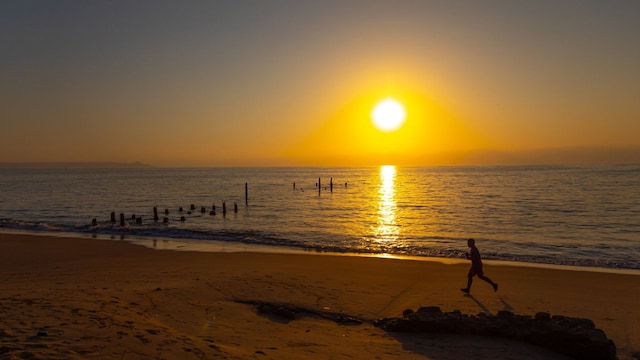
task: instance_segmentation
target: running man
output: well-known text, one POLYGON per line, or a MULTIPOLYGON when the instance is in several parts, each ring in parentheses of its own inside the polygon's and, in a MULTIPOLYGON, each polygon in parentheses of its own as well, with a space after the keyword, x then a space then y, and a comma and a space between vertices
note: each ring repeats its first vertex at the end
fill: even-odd
POLYGON ((466 256, 467 259, 471 260, 471 267, 468 273, 468 278, 467 287, 461 289, 461 291, 468 294, 472 285, 473 277, 477 275, 481 279, 487 282, 492 285, 495 292, 497 292, 498 288, 498 284, 493 282, 490 278, 486 277, 483 273, 483 267, 481 257, 479 251, 475 245, 475 240, 471 237, 467 242, 470 249, 466 256))

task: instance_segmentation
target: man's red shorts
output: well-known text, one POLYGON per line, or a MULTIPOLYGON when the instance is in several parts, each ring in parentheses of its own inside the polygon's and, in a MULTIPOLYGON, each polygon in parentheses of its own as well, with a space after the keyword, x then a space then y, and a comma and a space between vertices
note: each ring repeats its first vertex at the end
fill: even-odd
POLYGON ((468 274, 468 277, 473 277, 477 275, 483 276, 483 270, 482 266, 478 266, 480 267, 471 267, 468 274))

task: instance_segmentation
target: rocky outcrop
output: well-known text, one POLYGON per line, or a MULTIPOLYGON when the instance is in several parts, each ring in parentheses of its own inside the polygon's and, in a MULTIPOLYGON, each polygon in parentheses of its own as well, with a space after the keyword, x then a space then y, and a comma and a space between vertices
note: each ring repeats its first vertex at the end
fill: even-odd
POLYGON ((376 321, 374 325, 390 332, 420 332, 494 336, 502 337, 525 342, 552 350, 577 359, 610 360, 616 360, 616 348, 612 340, 608 339, 604 331, 596 328, 594 323, 589 319, 568 317, 541 312, 533 316, 519 315, 506 311, 501 311, 495 316, 482 313, 475 316, 464 314, 457 310, 450 312, 444 312, 438 307, 422 307, 416 311, 410 309, 403 311, 403 317, 397 318, 387 318, 376 321))
POLYGON ((335 322, 342 325, 360 325, 365 321, 342 313, 327 311, 329 310, 316 310, 302 307, 290 304, 260 301, 246 300, 235 300, 239 303, 249 304, 255 306, 258 313, 268 315, 274 315, 284 320, 288 321, 295 320, 306 315, 321 318, 335 322))

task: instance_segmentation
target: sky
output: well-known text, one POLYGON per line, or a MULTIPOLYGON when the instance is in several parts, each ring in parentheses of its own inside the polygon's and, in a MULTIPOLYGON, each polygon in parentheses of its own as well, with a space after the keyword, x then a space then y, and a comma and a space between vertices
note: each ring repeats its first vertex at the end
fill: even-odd
POLYGON ((640 162, 640 0, 445 1, 307 1, 303 0, 217 1, 0 1, 0 162, 141 162, 158 166, 326 166, 584 163, 640 162), (405 106, 405 124, 396 131, 382 132, 373 126, 370 114, 375 105, 390 97, 405 106))

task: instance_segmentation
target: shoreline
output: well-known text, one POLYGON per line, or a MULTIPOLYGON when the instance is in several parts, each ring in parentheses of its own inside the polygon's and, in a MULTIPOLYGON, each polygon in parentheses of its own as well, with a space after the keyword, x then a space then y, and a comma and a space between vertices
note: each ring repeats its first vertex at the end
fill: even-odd
MULTIPOLYGON (((468 264, 469 260, 452 258, 408 255, 364 253, 320 251, 311 249, 303 249, 291 247, 262 244, 250 244, 219 240, 208 240, 165 238, 158 238, 139 236, 132 236, 128 237, 104 234, 25 230, 13 229, 0 229, 0 235, 7 234, 65 238, 97 239, 115 241, 122 241, 160 251, 186 251, 222 253, 248 252, 308 255, 318 255, 356 257, 385 258, 404 260, 423 261, 435 262, 445 264, 468 264)), ((516 261, 483 259, 483 263, 498 266, 524 267, 545 269, 619 274, 640 276, 640 269, 615 268, 539 263, 516 261)))
POLYGON ((501 286, 497 293, 481 281, 475 280, 470 297, 461 294, 459 288, 465 284, 468 265, 368 257, 238 252, 157 251, 127 242, 75 237, 54 237, 8 234, 0 234, 1 324, 0 346, 10 354, 52 359, 94 357, 136 359, 154 357, 167 359, 214 358, 241 359, 255 357, 268 359, 291 358, 322 359, 334 357, 370 358, 375 354, 383 359, 436 359, 459 358, 471 353, 488 358, 523 359, 567 359, 543 349, 517 342, 485 336, 386 333, 367 322, 359 325, 342 325, 312 316, 303 316, 292 320, 260 313, 247 303, 253 301, 281 303, 322 311, 329 311, 371 321, 382 318, 400 316, 405 309, 416 309, 423 306, 439 306, 444 311, 459 310, 466 314, 487 313, 494 315, 504 310, 524 315, 540 312, 591 319, 615 342, 620 360, 632 360, 640 351, 640 311, 636 306, 640 293, 640 279, 632 275, 536 268, 487 265, 484 272, 501 286))

